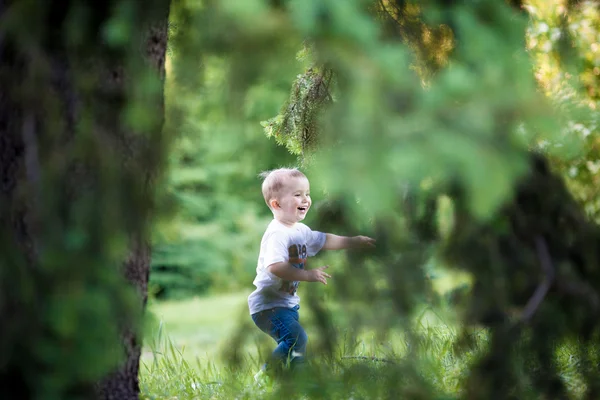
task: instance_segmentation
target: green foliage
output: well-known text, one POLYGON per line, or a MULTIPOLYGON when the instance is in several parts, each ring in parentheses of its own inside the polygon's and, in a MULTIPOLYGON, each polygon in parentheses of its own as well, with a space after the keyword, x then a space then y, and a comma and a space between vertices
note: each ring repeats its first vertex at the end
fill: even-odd
POLYGON ((293 85, 289 100, 284 105, 280 115, 260 123, 265 129, 266 135, 275 139, 277 143, 286 147, 290 153, 303 157, 305 153, 315 149, 318 135, 318 118, 324 107, 333 101, 330 89, 333 77, 333 71, 325 67, 320 68, 312 67, 297 78, 293 85))
POLYGON ((528 45, 536 62, 536 76, 545 92, 565 113, 563 137, 572 138, 579 144, 579 151, 572 153, 566 160, 554 159, 556 167, 565 178, 572 192, 584 207, 588 215, 596 221, 600 220, 600 209, 596 160, 600 157, 598 153, 598 129, 600 125, 598 77, 600 70, 600 59, 596 50, 600 44, 600 15, 594 2, 585 1, 572 7, 566 12, 565 6, 559 2, 552 2, 553 7, 548 7, 546 3, 533 2, 527 7, 532 17, 532 23, 528 32, 528 45))
MULTIPOLYGON (((364 233, 377 237, 377 250, 370 254, 349 252, 346 258, 326 257, 337 269, 327 295, 313 287, 302 300, 311 307, 315 322, 316 360, 309 380, 286 381, 273 393, 302 393, 309 396, 383 397, 392 392, 404 397, 428 399, 446 396, 480 399, 497 398, 565 398, 576 390, 563 380, 564 366, 556 362, 556 355, 571 342, 581 349, 582 364, 569 372, 586 383, 577 395, 597 397, 597 372, 591 369, 598 344, 597 226, 589 222, 560 180, 549 168, 545 158, 553 159, 553 168, 570 167, 581 156, 590 172, 597 167, 580 136, 595 138, 596 118, 573 84, 545 85, 541 71, 549 66, 577 78, 589 75, 589 63, 566 63, 566 54, 573 50, 592 63, 595 58, 582 49, 596 37, 589 34, 572 50, 561 40, 554 65, 527 47, 527 40, 546 38, 541 23, 505 2, 489 0, 475 2, 347 1, 304 1, 270 2, 257 0, 243 6, 228 2, 207 1, 202 8, 180 7, 181 19, 203 27, 194 38, 180 36, 176 43, 203 60, 202 73, 210 71, 213 60, 221 61, 219 90, 210 97, 212 111, 202 138, 211 148, 202 161, 231 172, 223 162, 258 121, 265 121, 266 133, 302 159, 313 188, 326 193, 328 202, 315 207, 312 228, 348 235, 364 233), (465 274, 472 284, 452 293, 458 335, 448 344, 446 339, 414 328, 424 301, 436 307, 443 303, 427 277, 433 265, 465 274), (341 342, 340 333, 347 327, 373 329, 380 338, 401 330, 404 345, 393 348, 394 366, 373 369, 340 364, 335 356, 341 342), (287 83, 281 103, 256 119, 247 117, 249 110, 268 81, 287 83), (347 320, 335 319, 323 302, 338 299, 347 320), (457 375, 444 375, 435 363, 464 363, 457 375), (296 61, 295 52, 310 42, 309 65, 296 61), (482 346, 470 333, 484 327, 487 339, 482 346), (439 219, 444 211, 452 214, 451 222, 439 219), (366 384, 350 386, 366 376, 366 384), (260 24, 248 24, 248 14, 260 24)), ((592 26, 594 14, 586 1, 567 10, 540 18, 564 27, 565 18, 592 26)), ((244 370, 243 342, 248 324, 243 323, 229 348, 232 371, 244 370)), ((186 206, 188 210, 217 210, 193 199, 186 206)), ((569 187, 585 192, 593 187, 583 179, 569 187)), ((212 183, 209 171, 196 176, 212 183)), ((231 179, 222 188, 239 186, 231 179)), ((211 80, 202 78, 198 91, 211 80)), ((184 182, 188 173, 171 181, 184 182)), ((590 200, 589 191, 579 199, 590 200)), ((222 211, 236 213, 234 207, 222 211)))
MULTIPOLYGON (((291 164, 295 159, 282 148, 266 141, 258 123, 262 119, 276 111, 288 92, 287 80, 264 80, 248 88, 248 97, 241 106, 243 118, 236 127, 236 138, 230 141, 224 134, 222 124, 226 123, 227 115, 222 106, 227 85, 226 72, 232 68, 233 60, 216 56, 204 57, 202 65, 193 67, 200 76, 198 90, 188 91, 188 82, 182 81, 177 71, 181 59, 188 60, 178 43, 175 30, 170 61, 173 68, 168 70, 166 92, 168 129, 178 132, 179 137, 171 153, 168 186, 171 199, 177 210, 170 220, 163 223, 155 232, 150 291, 159 298, 180 298, 215 291, 233 290, 245 287, 252 281, 256 266, 257 248, 263 229, 272 217, 262 198, 258 173, 263 170, 274 168, 281 163, 291 164)), ((176 27, 180 23, 175 15, 172 22, 176 27)))
MULTIPOLYGON (((377 182, 392 174, 401 183, 418 183, 432 176, 440 183, 457 179, 465 182, 469 188, 473 211, 481 216, 487 215, 504 200, 515 177, 522 173, 525 167, 517 152, 510 150, 516 143, 529 140, 517 132, 517 122, 532 124, 540 120, 553 118, 551 109, 541 107, 543 101, 537 93, 525 50, 521 47, 523 31, 518 29, 512 13, 503 5, 481 7, 482 12, 494 14, 495 26, 483 26, 468 9, 458 8, 447 17, 452 20, 461 36, 472 38, 470 46, 457 48, 456 61, 427 82, 428 90, 423 90, 419 76, 411 72, 411 65, 417 63, 404 46, 384 41, 377 45, 377 23, 359 7, 349 7, 339 14, 333 3, 290 3, 299 9, 290 14, 291 23, 297 24, 299 31, 310 36, 315 48, 313 57, 336 74, 336 81, 343 92, 325 115, 317 136, 314 107, 318 109, 323 96, 306 97, 299 88, 317 86, 310 70, 295 81, 289 102, 280 114, 267 124, 268 134, 274 135, 296 153, 305 146, 305 139, 322 142, 322 153, 314 165, 320 182, 333 195, 343 192, 345 179, 338 179, 341 171, 354 182, 356 192, 366 208, 385 212, 398 189, 396 185, 381 187, 377 182), (319 23, 302 20, 315 15, 328 15, 331 19, 326 31, 316 28, 308 33, 307 28, 319 23), (315 101, 313 107, 306 107, 307 100, 315 101), (352 32, 345 31, 344 26, 354 26, 352 32), (502 59, 508 60, 502 70, 502 59), (488 98, 488 93, 495 93, 494 98, 488 98), (513 87, 504 82, 515 82, 513 87), (369 169, 368 177, 362 172, 369 169), (477 70, 472 65, 482 65, 477 70)), ((434 8, 425 15, 434 15, 434 8)), ((544 132, 546 137, 554 132, 544 132)))

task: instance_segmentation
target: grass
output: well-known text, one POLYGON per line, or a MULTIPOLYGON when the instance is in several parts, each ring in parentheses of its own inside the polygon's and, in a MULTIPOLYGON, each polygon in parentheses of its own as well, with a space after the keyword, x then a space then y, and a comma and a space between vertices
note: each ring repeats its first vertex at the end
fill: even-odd
MULTIPOLYGON (((243 314, 247 318, 246 293, 233 293, 201 298, 194 298, 186 301, 152 303, 149 307, 150 313, 150 319, 147 330, 147 336, 152 340, 156 340, 159 333, 162 339, 168 337, 174 346, 182 353, 182 358, 196 366, 198 360, 201 364, 214 362, 219 359, 220 347, 226 344, 228 338, 233 334, 243 314)), ((154 355, 149 344, 144 350, 141 361, 147 362, 151 361, 154 355)))
MULTIPOLYGON (((309 389, 311 384, 290 389, 289 385, 256 385, 252 377, 259 370, 262 358, 272 350, 272 340, 251 324, 246 305, 246 293, 198 298, 177 302, 154 303, 150 305, 150 316, 140 374, 143 399, 255 399, 278 398, 285 389, 300 393, 309 389)), ((398 369, 407 367, 397 361, 409 353, 404 335, 398 332, 379 337, 374 331, 337 331, 339 339, 333 352, 333 357, 315 358, 319 361, 308 380, 319 389, 319 396, 328 391, 331 399, 342 393, 357 393, 367 391, 367 398, 373 398, 378 389, 371 386, 398 369), (364 380, 365 385, 358 385, 361 376, 376 376, 377 378, 364 380)), ((434 315, 425 311, 419 315, 417 323, 421 332, 419 346, 425 350, 422 365, 424 371, 439 371, 431 377, 445 391, 456 391, 462 371, 452 348, 455 332, 434 315)), ((319 347, 319 335, 310 313, 305 310, 303 317, 313 347, 319 347)), ((312 354, 318 354, 319 350, 315 348, 312 354)))
MULTIPOLYGON (((376 399, 399 398, 444 399, 460 398, 470 365, 487 345, 487 335, 482 331, 473 333, 473 344, 468 350, 456 348, 457 330, 450 324, 446 324, 445 316, 425 307, 413 320, 409 331, 393 327, 383 337, 373 330, 339 330, 345 323, 333 323, 338 340, 330 353, 318 349, 323 344, 312 314, 305 308, 302 316, 312 347, 311 358, 316 361, 302 373, 294 375, 295 379, 255 383, 253 377, 260 367, 261 361, 273 348, 274 342, 251 324, 246 305, 246 293, 236 293, 176 302, 154 303, 150 305, 150 316, 140 370, 141 399, 148 399, 339 399, 376 399)), ((563 381, 569 389, 573 399, 580 399, 585 390, 585 382, 578 367, 581 361, 581 348, 575 341, 557 346, 555 357, 563 381)), ((340 305, 328 304, 333 308, 339 311, 340 305)))

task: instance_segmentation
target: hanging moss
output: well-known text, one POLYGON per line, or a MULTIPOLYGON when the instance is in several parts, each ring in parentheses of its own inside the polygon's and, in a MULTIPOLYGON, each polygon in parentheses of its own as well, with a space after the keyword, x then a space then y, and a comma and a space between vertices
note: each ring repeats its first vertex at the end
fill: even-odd
POLYGON ((292 153, 304 158, 309 151, 315 148, 318 141, 318 119, 325 106, 333 102, 330 88, 333 80, 333 70, 329 68, 312 66, 304 73, 298 76, 293 85, 289 99, 283 106, 277 116, 261 123, 264 127, 267 137, 273 137, 280 144, 285 146, 292 153))

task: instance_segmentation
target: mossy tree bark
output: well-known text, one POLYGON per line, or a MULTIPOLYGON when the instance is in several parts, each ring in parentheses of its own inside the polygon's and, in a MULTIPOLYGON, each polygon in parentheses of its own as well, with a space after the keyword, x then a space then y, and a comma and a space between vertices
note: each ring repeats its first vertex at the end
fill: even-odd
POLYGON ((0 237, 0 390, 0 398, 79 398, 138 399, 138 369, 141 343, 136 325, 146 302, 150 255, 148 229, 155 206, 155 186, 163 164, 166 140, 162 130, 164 68, 170 0, 89 3, 75 0, 48 3, 32 1, 10 0, 0 2, 0 237))

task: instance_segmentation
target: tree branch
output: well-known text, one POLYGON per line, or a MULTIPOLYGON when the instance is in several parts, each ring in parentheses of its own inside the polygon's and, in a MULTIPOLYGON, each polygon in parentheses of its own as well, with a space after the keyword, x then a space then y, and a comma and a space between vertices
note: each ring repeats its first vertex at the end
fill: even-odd
POLYGON ((26 176, 30 186, 31 194, 32 209, 31 213, 32 219, 29 224, 34 225, 30 227, 32 235, 33 253, 34 257, 39 256, 38 230, 39 232, 39 216, 41 204, 41 167, 39 157, 38 143, 36 135, 36 119, 32 112, 28 112, 25 116, 21 132, 23 143, 25 147, 25 163, 26 176))
POLYGON ((527 303, 521 315, 521 320, 526 321, 530 320, 537 310, 544 299, 555 277, 555 272, 545 239, 543 237, 537 236, 535 239, 536 248, 541 265, 541 268, 545 275, 543 280, 537 288, 532 296, 527 303))

